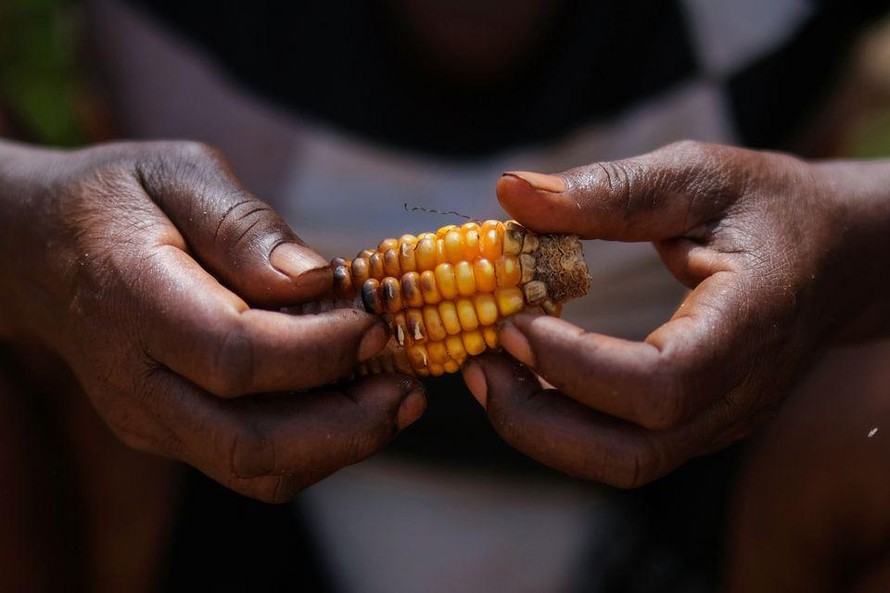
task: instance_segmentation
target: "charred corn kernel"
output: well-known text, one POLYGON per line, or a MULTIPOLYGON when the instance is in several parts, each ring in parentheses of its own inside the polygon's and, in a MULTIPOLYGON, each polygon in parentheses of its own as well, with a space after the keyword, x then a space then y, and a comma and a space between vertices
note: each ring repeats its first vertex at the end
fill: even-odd
POLYGON ((417 244, 416 239, 410 236, 410 240, 404 240, 400 242, 399 249, 399 265, 403 273, 410 272, 417 269, 416 252, 416 248, 417 244))
POLYGON ((463 260, 463 255, 464 243, 462 233, 458 230, 454 230, 447 233, 443 240, 446 260, 451 263, 455 264, 463 260))
POLYGON ((426 339, 426 331, 422 311, 421 309, 412 308, 407 310, 406 315, 406 319, 408 335, 414 342, 424 342, 426 339))
POLYGON ((456 306, 454 301, 443 301, 438 306, 439 315, 443 325, 447 333, 452 335, 459 334, 462 328, 460 322, 456 306))
MULTIPOLYGON (((383 316, 391 327, 392 337, 382 352, 356 369, 359 374, 399 371, 425 376, 457 371, 468 357, 499 346, 498 322, 530 306, 540 306, 547 314, 558 314, 564 301, 584 293, 587 283, 587 275, 577 238, 552 235, 537 235, 514 222, 491 221, 444 226, 435 233, 422 233, 383 240, 376 251, 365 250, 352 260, 332 259, 333 287, 338 303, 354 303, 359 296, 365 309, 383 316)), ((302 312, 329 311, 320 302, 302 305, 302 312)))
POLYGON ((466 296, 470 296, 476 293, 477 289, 475 275, 473 267, 468 261, 459 261, 454 267, 454 274, 457 286, 457 292, 461 295, 466 296))
POLYGON ((525 235, 525 229, 513 221, 505 222, 504 235, 502 249, 504 254, 518 255, 522 252, 522 248, 525 235))
POLYGON ((494 296, 499 312, 502 317, 507 317, 523 310, 525 305, 524 299, 521 289, 513 287, 514 288, 500 288, 495 291, 494 296))
POLYGON ((492 349, 495 349, 499 347, 499 335, 496 326, 486 326, 481 329, 483 338, 487 346, 492 349))
POLYGON ((419 241, 414 252, 416 261, 417 269, 422 271, 431 270, 436 266, 436 239, 427 237, 419 241))
POLYGON ((408 334, 406 314, 404 312, 400 312, 392 317, 391 322, 392 332, 397 344, 400 346, 405 346, 406 342, 406 338, 408 334))
POLYGON ((397 277, 401 275, 401 271, 398 252, 394 249, 388 249, 384 254, 383 262, 384 264, 384 272, 386 276, 392 276, 397 277))
POLYGON ((425 345, 421 343, 412 343, 407 348, 408 357, 413 367, 418 370, 429 366, 429 356, 425 345))
POLYGON ((467 353, 463 343, 461 337, 457 335, 447 336, 445 342, 447 351, 450 357, 459 364, 463 363, 467 357, 467 353))
POLYGON ((423 308, 423 318, 429 339, 433 341, 440 341, 445 339, 448 334, 442 320, 437 306, 428 305, 423 308))
POLYGON ((477 258, 473 264, 473 270, 476 286, 476 290, 480 292, 493 292, 497 286, 495 269, 493 264, 488 259, 482 258, 477 258))
POLYGON ((479 323, 483 325, 490 325, 496 323, 498 316, 498 309, 493 294, 481 293, 474 296, 474 307, 479 323))
POLYGON ((443 300, 437 284, 434 271, 426 270, 420 274, 420 286, 424 301, 429 304, 436 304, 443 300))
POLYGON ((517 257, 512 255, 502 255, 497 260, 495 267, 497 286, 501 288, 511 288, 517 286, 521 279, 521 270, 519 261, 517 257))
POLYGON ((439 364, 443 364, 450 360, 444 341, 435 341, 427 344, 427 349, 431 362, 439 364))
POLYGON ((389 276, 384 278, 380 285, 380 290, 384 308, 387 313, 398 313, 403 307, 403 302, 401 294, 400 282, 394 277, 389 276))
POLYGON ((420 283, 421 283, 420 275, 416 272, 412 271, 404 274, 401 279, 402 298, 405 306, 412 307, 419 307, 423 306, 425 302, 420 283))
POLYGON ((443 299, 453 299, 458 295, 457 284, 452 265, 448 263, 441 263, 435 267, 435 277, 438 289, 443 299))
POLYGON ((370 277, 375 279, 380 280, 385 276, 383 259, 384 255, 378 252, 373 254, 368 258, 369 266, 369 271, 370 277))
POLYGON ((547 315, 558 317, 560 316, 562 309, 562 303, 556 303, 549 299, 546 299, 541 305, 542 308, 547 315))
POLYGON ((353 285, 355 287, 362 287, 365 281, 370 278, 369 263, 367 258, 362 257, 358 257, 352 261, 351 269, 353 285))
POLYGON ((520 282, 525 283, 533 280, 536 268, 536 262, 534 256, 524 253, 519 256, 521 275, 520 282))
POLYGON ((502 246, 501 235, 497 229, 488 229, 482 233, 480 241, 480 254, 485 258, 494 261, 502 254, 502 246))
POLYGON ((473 356, 480 354, 487 348, 481 331, 477 330, 462 332, 461 336, 464 347, 468 355, 473 356))
POLYGON ((475 330, 479 325, 479 321, 472 301, 468 299, 459 299, 455 305, 461 328, 465 331, 475 330))
POLYGON ((387 238, 380 242, 377 248, 377 252, 384 253, 391 249, 396 249, 398 246, 398 240, 394 238, 387 238))
POLYGON ((369 311, 379 315, 383 313, 384 307, 380 292, 380 285, 378 280, 370 277, 362 286, 362 298, 365 308, 369 311))
POLYGON ((337 266, 333 269, 333 280, 335 292, 339 296, 350 296, 353 292, 353 284, 352 275, 349 270, 349 267, 345 263, 337 266))

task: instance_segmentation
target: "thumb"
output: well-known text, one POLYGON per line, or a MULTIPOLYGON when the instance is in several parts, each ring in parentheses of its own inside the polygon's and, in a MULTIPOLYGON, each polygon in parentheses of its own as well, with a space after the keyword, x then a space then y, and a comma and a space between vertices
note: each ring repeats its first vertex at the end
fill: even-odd
POLYGON ((654 241, 680 236, 718 215, 733 196, 744 188, 743 168, 733 167, 733 162, 755 157, 750 152, 730 147, 683 141, 635 158, 590 164, 553 175, 525 172, 507 172, 497 182, 497 196, 505 210, 519 222, 537 231, 575 234, 587 239, 602 239, 626 241, 654 241))
POLYGON ((316 299, 328 291, 332 282, 332 273, 327 261, 304 244, 271 207, 251 194, 239 183, 227 161, 216 151, 203 145, 187 143, 163 143, 156 158, 138 164, 138 168, 143 188, 167 215, 182 234, 195 257, 219 280, 251 304, 263 306, 278 306, 316 299))

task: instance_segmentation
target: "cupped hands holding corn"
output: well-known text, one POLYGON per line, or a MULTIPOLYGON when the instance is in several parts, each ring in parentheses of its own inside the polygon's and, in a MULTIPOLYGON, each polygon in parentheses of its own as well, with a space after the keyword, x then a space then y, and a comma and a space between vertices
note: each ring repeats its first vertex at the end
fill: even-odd
POLYGON ((302 306, 301 311, 307 313, 343 306, 361 307, 386 319, 392 334, 386 349, 358 367, 359 374, 395 372, 424 376, 456 372, 468 357, 499 346, 497 323, 502 320, 529 307, 540 307, 546 314, 558 316, 565 301, 585 294, 590 283, 580 241, 573 235, 537 234, 513 221, 488 220, 482 223, 469 222, 461 226, 447 225, 437 231, 386 239, 373 250, 362 251, 352 260, 337 258, 332 260, 335 300, 302 306))

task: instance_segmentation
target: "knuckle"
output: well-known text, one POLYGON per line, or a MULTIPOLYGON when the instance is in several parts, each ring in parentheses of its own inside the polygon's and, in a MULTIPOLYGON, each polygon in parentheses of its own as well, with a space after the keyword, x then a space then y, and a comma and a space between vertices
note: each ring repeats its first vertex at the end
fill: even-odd
POLYGON ((634 489, 650 483, 661 476, 663 472, 663 456, 660 449, 651 438, 644 436, 637 441, 637 443, 621 456, 613 474, 608 482, 617 487, 625 489, 634 489))

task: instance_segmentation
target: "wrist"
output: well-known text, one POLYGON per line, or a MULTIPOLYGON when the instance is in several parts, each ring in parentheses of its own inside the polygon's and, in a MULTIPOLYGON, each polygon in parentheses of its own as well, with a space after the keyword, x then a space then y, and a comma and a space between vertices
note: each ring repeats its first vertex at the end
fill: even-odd
POLYGON ((831 279, 834 285, 832 292, 838 293, 838 303, 842 310, 842 322, 838 328, 838 338, 846 340, 870 339, 890 335, 890 237, 890 160, 875 161, 829 161, 815 165, 825 176, 828 192, 837 207, 836 227, 840 237, 839 246, 833 255, 832 267, 836 272, 831 279))

